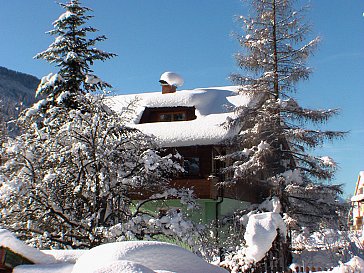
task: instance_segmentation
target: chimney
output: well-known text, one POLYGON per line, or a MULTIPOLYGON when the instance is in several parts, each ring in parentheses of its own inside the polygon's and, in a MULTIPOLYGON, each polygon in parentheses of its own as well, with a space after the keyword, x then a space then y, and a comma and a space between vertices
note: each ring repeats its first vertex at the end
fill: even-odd
POLYGON ((159 81, 161 83, 162 89, 162 94, 174 93, 176 92, 177 86, 182 86, 184 82, 183 78, 177 74, 173 72, 166 72, 162 74, 159 81))
POLYGON ((162 94, 173 93, 177 92, 176 91, 177 87, 176 85, 171 85, 166 82, 167 81, 162 80, 158 81, 161 83, 162 89, 162 94))

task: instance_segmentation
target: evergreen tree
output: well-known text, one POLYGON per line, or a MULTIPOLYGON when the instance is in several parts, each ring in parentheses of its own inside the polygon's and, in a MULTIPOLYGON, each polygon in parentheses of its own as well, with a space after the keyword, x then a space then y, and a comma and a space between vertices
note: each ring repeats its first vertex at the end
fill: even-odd
POLYGON ((172 198, 181 200, 181 207, 185 206, 189 209, 195 206, 191 191, 171 189, 168 184, 170 175, 183 170, 171 155, 161 156, 154 141, 139 131, 125 126, 128 111, 119 115, 109 109, 104 103, 104 97, 89 94, 93 91, 102 90, 110 85, 93 75, 90 67, 95 60, 104 60, 114 55, 93 48, 95 42, 105 40, 104 36, 89 40, 86 35, 96 29, 82 26, 91 17, 84 14, 90 9, 81 7, 78 0, 72 0, 68 3, 60 5, 67 10, 54 23, 55 29, 50 33, 58 35, 48 49, 37 56, 57 65, 60 72, 43 77, 36 92, 44 97, 23 113, 19 119, 23 130, 21 135, 14 139, 9 139, 1 148, 1 153, 6 159, 0 167, 0 225, 15 232, 21 237, 39 247, 89 248, 103 243, 118 240, 151 238, 162 235, 193 245, 199 231, 191 221, 187 220, 181 211, 166 207, 164 214, 146 208, 148 204, 159 201, 157 207, 165 207, 164 200, 172 198))
MULTIPOLYGON (((259 187, 268 188, 270 197, 278 197, 282 208, 281 212, 290 228, 308 227, 317 228, 323 219, 333 222, 337 218, 336 213, 338 205, 337 196, 341 191, 340 186, 325 183, 334 176, 336 165, 332 158, 312 155, 311 150, 321 145, 324 141, 342 137, 344 132, 318 130, 317 126, 323 123, 336 114, 338 110, 315 110, 302 107, 293 96, 298 82, 309 78, 311 69, 305 65, 308 58, 313 52, 319 41, 318 37, 306 43, 304 42, 311 31, 309 25, 303 22, 304 9, 295 10, 295 0, 250 0, 252 17, 239 17, 243 32, 238 38, 242 51, 236 54, 236 60, 243 73, 231 75, 232 82, 241 87, 240 92, 253 97, 255 103, 253 107, 240 107, 236 109, 237 117, 228 126, 238 126, 240 132, 233 142, 235 151, 224 158, 230 165, 226 171, 234 173, 226 183, 240 183, 248 181, 259 187)), ((255 210, 256 213, 266 209, 255 210)))
POLYGON ((63 105, 68 108, 88 107, 79 100, 83 98, 83 94, 112 87, 109 84, 103 81, 93 74, 91 67, 96 60, 104 61, 117 55, 106 52, 99 49, 95 48, 95 43, 106 40, 105 36, 97 36, 94 38, 88 38, 90 33, 94 33, 98 30, 85 24, 93 17, 86 14, 91 11, 91 9, 81 6, 78 0, 72 0, 66 4, 60 4, 66 11, 53 23, 54 29, 48 32, 50 34, 56 37, 53 43, 44 51, 34 57, 38 59, 43 59, 52 64, 55 64, 59 69, 57 74, 50 74, 43 78, 37 90, 36 95, 46 95, 50 99, 49 103, 53 106, 63 105))

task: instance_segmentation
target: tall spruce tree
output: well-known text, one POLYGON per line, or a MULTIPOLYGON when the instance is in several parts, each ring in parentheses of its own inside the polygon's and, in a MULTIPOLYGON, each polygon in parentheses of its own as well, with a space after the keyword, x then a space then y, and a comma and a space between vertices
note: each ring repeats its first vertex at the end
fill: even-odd
POLYGON ((301 80, 307 80, 311 72, 310 68, 306 66, 306 61, 316 47, 319 41, 318 37, 307 43, 303 43, 310 31, 309 25, 302 23, 303 9, 296 11, 293 5, 295 1, 285 0, 251 0, 251 6, 255 15, 249 18, 239 17, 243 24, 244 35, 239 36, 239 42, 243 50, 236 55, 237 65, 244 70, 244 75, 238 74, 231 75, 232 82, 241 86, 241 92, 253 96, 256 100, 255 106, 250 108, 243 107, 236 109, 240 117, 232 121, 232 126, 240 126, 241 130, 237 142, 242 149, 238 152, 230 155, 229 159, 234 159, 234 164, 230 167, 234 172, 233 180, 247 179, 253 183, 267 183, 272 189, 271 193, 280 197, 285 212, 299 219, 306 214, 316 223, 325 216, 332 217, 333 208, 329 208, 334 200, 328 203, 321 198, 314 197, 315 192, 322 194, 326 191, 335 194, 340 192, 340 186, 324 183, 333 178, 336 167, 335 161, 326 156, 318 156, 310 154, 312 148, 320 146, 324 141, 342 137, 345 133, 334 131, 325 131, 317 129, 311 129, 310 124, 315 126, 325 122, 333 115, 337 114, 337 110, 315 110, 302 107, 293 96, 296 89, 296 84, 301 80), (301 208, 294 206, 295 202, 308 202, 301 208), (309 210, 307 205, 313 209, 312 205, 321 208, 316 211, 309 210), (329 213, 323 215, 326 207, 329 213))
POLYGON ((236 54, 236 62, 243 72, 231 75, 232 83, 241 86, 240 92, 253 97, 255 102, 253 107, 239 107, 235 110, 239 117, 231 121, 230 126, 237 126, 241 131, 232 142, 235 152, 227 155, 224 159, 231 165, 226 169, 234 175, 225 183, 241 183, 247 181, 255 185, 268 188, 268 197, 278 197, 282 207, 282 215, 291 228, 310 227, 316 230, 323 220, 334 223, 337 218, 336 212, 338 207, 337 195, 341 192, 340 186, 327 183, 334 175, 336 164, 331 158, 312 154, 312 149, 318 147, 325 141, 343 137, 344 132, 319 130, 318 126, 337 114, 337 110, 315 110, 302 107, 294 97, 299 81, 308 79, 312 71, 306 64, 308 58, 316 48, 319 41, 318 37, 305 43, 311 27, 303 21, 305 8, 295 10, 295 0, 250 0, 251 17, 240 16, 239 21, 242 25, 242 34, 237 35, 242 51, 236 54))
POLYGON ((97 32, 97 29, 85 25, 92 16, 86 14, 92 10, 82 6, 78 0, 73 0, 66 4, 60 4, 65 10, 53 24, 54 29, 47 33, 56 37, 55 41, 44 51, 34 57, 38 59, 43 59, 52 64, 55 64, 59 69, 58 74, 51 74, 43 78, 36 95, 47 95, 51 103, 56 106, 61 104, 68 108, 73 108, 88 107, 79 101, 83 94, 112 87, 109 84, 103 81, 93 74, 91 67, 96 60, 104 61, 117 55, 103 51, 95 47, 95 44, 106 39, 104 35, 93 38, 89 38, 90 34, 97 32), (54 87, 55 83, 57 83, 57 88, 54 87))
POLYGON ((161 235, 184 241, 192 246, 199 233, 194 224, 185 218, 182 212, 173 208, 166 208, 163 216, 157 211, 148 210, 144 207, 152 202, 161 201, 156 207, 164 207, 163 200, 173 198, 181 200, 181 205, 190 208, 195 205, 191 191, 171 189, 168 184, 170 175, 182 170, 171 155, 161 156, 153 139, 132 128, 127 128, 125 113, 120 115, 110 110, 104 103, 104 97, 88 94, 93 91, 101 90, 111 86, 92 74, 91 66, 94 61, 107 59, 115 55, 93 48, 96 42, 104 40, 104 35, 90 40, 87 36, 89 32, 95 32, 95 28, 83 26, 90 17, 85 13, 91 10, 81 6, 78 0, 72 0, 66 4, 60 4, 66 10, 53 24, 55 29, 49 32, 57 36, 48 49, 36 56, 56 65, 59 69, 58 73, 43 77, 36 92, 43 97, 31 107, 23 112, 19 120, 22 127, 22 134, 14 139, 10 139, 2 146, 0 151, 5 159, 0 168, 0 225, 13 231, 28 242, 43 248, 53 247, 68 248, 88 248, 107 242, 119 240, 150 238, 161 235))

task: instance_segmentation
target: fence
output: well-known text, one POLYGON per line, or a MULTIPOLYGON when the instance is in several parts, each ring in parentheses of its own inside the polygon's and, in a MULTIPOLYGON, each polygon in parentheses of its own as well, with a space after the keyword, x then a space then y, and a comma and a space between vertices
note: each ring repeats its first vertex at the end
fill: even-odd
POLYGON ((295 270, 290 269, 289 273, 306 273, 326 271, 330 271, 333 269, 331 268, 324 268, 312 266, 308 267, 298 266, 294 268, 295 270))

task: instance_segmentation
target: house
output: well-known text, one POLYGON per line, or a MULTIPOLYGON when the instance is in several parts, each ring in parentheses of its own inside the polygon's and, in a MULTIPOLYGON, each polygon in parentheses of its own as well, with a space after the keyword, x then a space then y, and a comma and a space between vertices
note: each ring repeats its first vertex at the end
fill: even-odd
POLYGON ((359 174, 354 195, 351 199, 352 204, 351 213, 351 229, 354 230, 362 231, 363 230, 363 226, 364 204, 364 171, 360 171, 359 174))
POLYGON ((224 141, 238 133, 237 129, 225 127, 223 123, 234 117, 234 107, 240 105, 248 105, 253 102, 250 97, 239 94, 237 86, 214 87, 177 91, 177 87, 183 84, 182 78, 173 72, 167 72, 161 75, 160 81, 162 88, 160 92, 155 92, 113 96, 108 103, 115 111, 120 112, 132 102, 135 107, 136 116, 129 125, 136 128, 148 135, 154 136, 158 143, 169 152, 177 152, 182 156, 183 164, 185 170, 184 174, 172 180, 172 184, 176 187, 193 187, 204 212, 203 220, 207 221, 228 213, 237 208, 243 208, 250 203, 262 201, 262 190, 247 183, 231 188, 218 187, 217 183, 223 181, 224 177, 221 171, 224 166, 221 161, 216 159, 219 155, 223 155, 228 151, 224 141))

